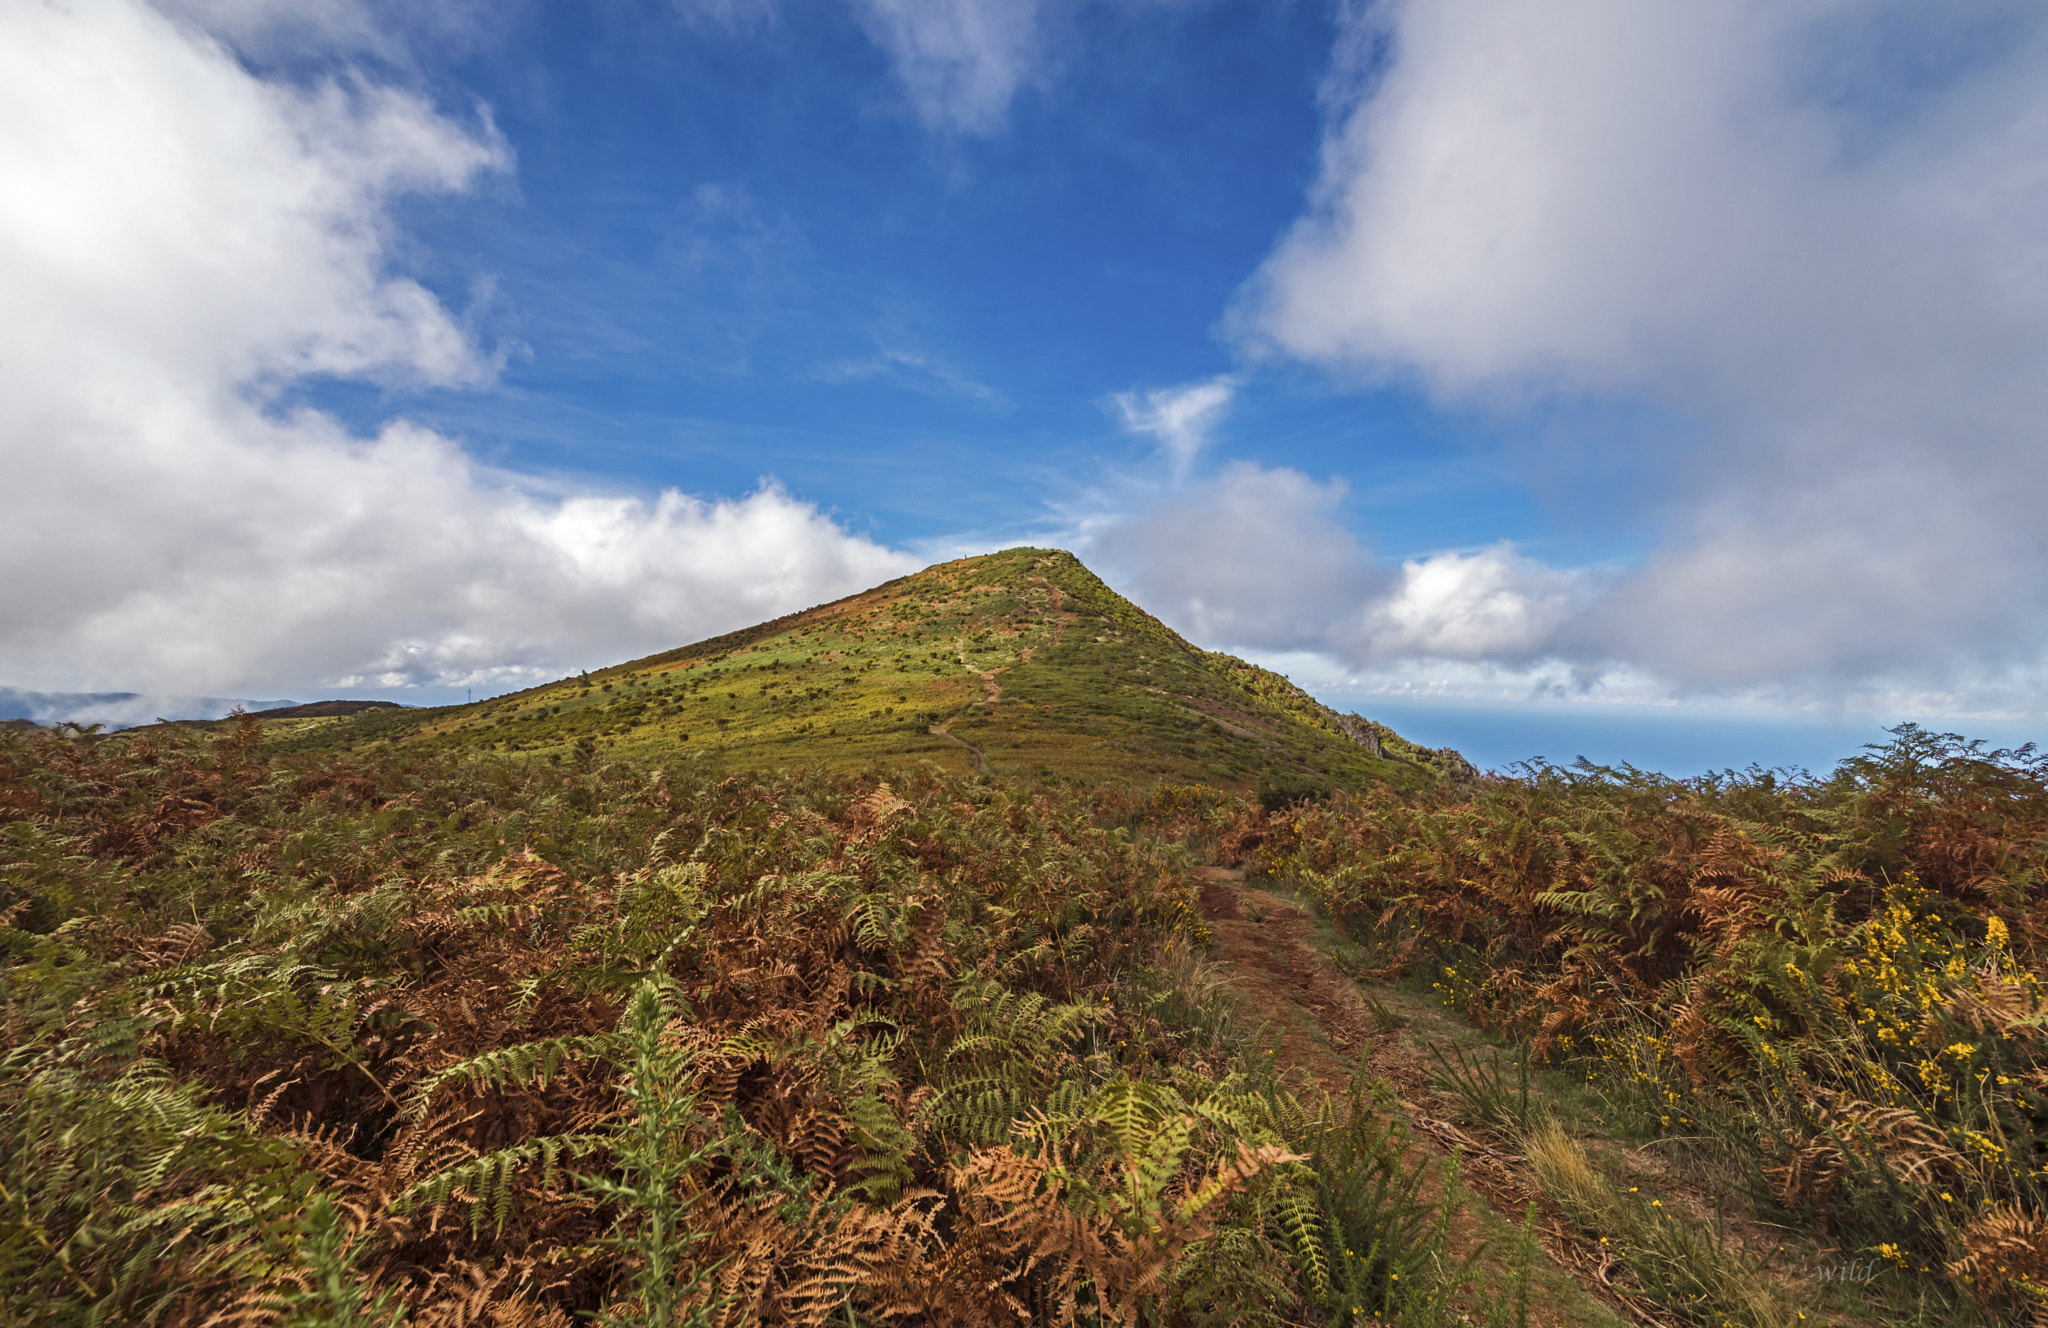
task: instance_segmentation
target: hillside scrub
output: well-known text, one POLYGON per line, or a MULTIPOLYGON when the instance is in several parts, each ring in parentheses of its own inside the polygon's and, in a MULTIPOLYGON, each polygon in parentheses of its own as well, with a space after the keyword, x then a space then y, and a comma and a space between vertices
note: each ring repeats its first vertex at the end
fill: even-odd
POLYGON ((1542 766, 1420 795, 1374 787, 1271 814, 1245 806, 1227 828, 1207 820, 1224 852, 1309 898, 1377 964, 1375 978, 1427 981, 1450 1006, 1557 1066, 1576 1067, 1634 1127, 1747 1178, 1754 1202, 1770 1218, 1869 1257, 1898 1305, 1934 1300, 1996 1316, 2048 1310, 2048 890, 2048 763, 2028 749, 2001 751, 1909 726, 1825 778, 1753 770, 1680 782, 1624 768, 1542 766))
POLYGON ((402 748, 266 755, 257 724, 113 734, 0 733, 0 1320, 60 1324, 1404 1323, 1525 1322, 1534 1224, 1507 1262, 1453 1237, 1458 1177, 1413 1145, 1396 1095, 1358 1070, 1347 1093, 1282 1079, 1205 952, 1195 861, 1217 857, 1311 903, 1346 935, 1347 967, 1373 982, 1406 981, 1527 1053, 1504 1063, 1439 1058, 1445 1088, 1542 1194, 1553 1255, 1566 1227, 1601 1260, 1594 1279, 1687 1323, 1789 1323, 1813 1307, 1764 1234, 1870 1273, 1857 1313, 1924 1322, 2024 1318, 2048 1301, 2048 1098, 2044 762, 1912 728, 1822 779, 1755 770, 1686 782, 1586 765, 1405 790, 1382 785, 1260 800, 1198 784, 1101 787, 949 776, 936 768, 724 775, 706 761, 608 762, 591 746, 562 762, 402 748), (1598 1097, 1605 1122, 1724 1188, 1682 1212, 1615 1171, 1612 1141, 1561 1124, 1529 1089, 1531 1062, 1598 1097))
POLYGON ((263 719, 266 754, 334 755, 384 742, 421 752, 525 754, 560 762, 594 747, 612 757, 655 763, 703 754, 732 770, 805 766, 856 773, 876 763, 933 762, 954 772, 1081 779, 1105 785, 1195 780, 1245 791, 1267 776, 1350 785, 1378 779, 1409 786, 1465 777, 1468 769, 1456 754, 1426 751, 1382 726, 1331 711, 1280 675, 1188 643, 1060 550, 1021 548, 949 562, 826 605, 589 674, 466 705, 375 712, 351 718, 263 719))
MULTIPOLYGON (((257 725, 213 731, 0 735, 0 1319, 18 1323, 371 1324, 1275 1323, 1329 1316, 1438 1324, 1471 1273, 1444 1255, 1450 1210, 1426 1197, 1394 1126, 1358 1084, 1347 1100, 1302 1100, 1219 1017, 1188 953, 1204 939, 1183 849, 1106 823, 1105 808, 1053 790, 950 778, 929 767, 892 773, 712 776, 701 763, 646 765, 407 752, 260 757, 257 725)), ((1212 793, 1193 800, 1212 831, 1240 809, 1212 793)))

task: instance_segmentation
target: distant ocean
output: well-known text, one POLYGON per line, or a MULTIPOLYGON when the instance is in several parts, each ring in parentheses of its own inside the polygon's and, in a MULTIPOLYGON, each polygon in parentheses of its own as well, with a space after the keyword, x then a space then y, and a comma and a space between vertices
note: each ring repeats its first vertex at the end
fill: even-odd
POLYGON ((1480 768, 1505 771, 1514 763, 1539 758, 1567 766, 1583 756, 1599 764, 1631 764, 1643 770, 1684 777, 1757 764, 1767 769, 1802 768, 1823 776, 1845 758, 1863 754, 1864 744, 1888 742, 1887 727, 1910 720, 1929 730, 1985 739, 1990 747, 2016 747, 2031 741, 2048 745, 2048 723, 1918 717, 1780 715, 1600 705, 1473 706, 1328 694, 1325 703, 1386 723, 1404 736, 1431 747, 1453 746, 1480 768))

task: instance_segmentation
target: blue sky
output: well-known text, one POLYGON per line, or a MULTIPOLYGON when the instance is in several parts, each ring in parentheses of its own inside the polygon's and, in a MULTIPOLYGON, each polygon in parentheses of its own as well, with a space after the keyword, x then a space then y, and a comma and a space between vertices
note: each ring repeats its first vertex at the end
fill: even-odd
POLYGON ((375 0, 83 0, 0 18, 0 297, 0 454, 29 504, 0 538, 0 683, 49 690, 447 699, 650 651, 829 598, 941 557, 1024 542, 1064 545, 1198 642, 1274 663, 1330 701, 1456 740, 1491 762, 1572 751, 1672 767, 1796 760, 1903 718, 2019 740, 2044 712, 2048 545, 2032 533, 2047 489, 2048 18, 2028 4, 1724 0, 1673 12, 1608 0, 1234 4, 1215 0, 655 0, 406 7, 375 0))
MULTIPOLYGON (((452 64, 446 98, 480 97, 517 155, 516 181, 409 209, 404 228, 426 251, 419 271, 446 304, 465 306, 480 281, 493 291, 482 335, 516 345, 490 392, 452 391, 400 402, 355 382, 303 384, 303 396, 373 433, 396 407, 517 469, 575 472, 602 482, 736 493, 768 473, 893 545, 1037 532, 1107 465, 1142 466, 1152 447, 1120 426, 1108 402, 1119 392, 1228 374, 1241 358, 1216 328, 1234 295, 1296 214, 1314 174, 1320 126, 1316 92, 1334 35, 1333 13, 1308 4, 1127 11, 1087 8, 1069 16, 1041 87, 1022 88, 989 130, 927 125, 850 9, 687 23, 668 11, 531 10, 514 35, 452 64)), ((1484 439, 1403 392, 1336 391, 1317 374, 1267 374, 1239 400, 1232 453, 1323 474, 1359 473, 1399 511, 1421 485, 1432 512, 1373 532, 1399 553, 1537 532, 1525 493, 1470 456, 1484 439), (1482 512, 1446 522, 1446 494, 1481 498, 1482 512)))

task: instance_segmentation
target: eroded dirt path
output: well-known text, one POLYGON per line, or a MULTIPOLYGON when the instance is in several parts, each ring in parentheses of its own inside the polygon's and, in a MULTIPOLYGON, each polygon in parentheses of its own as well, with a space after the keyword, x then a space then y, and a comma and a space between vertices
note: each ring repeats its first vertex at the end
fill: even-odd
MULTIPOLYGON (((974 672, 983 685, 984 691, 980 703, 992 708, 1001 700, 1002 689, 996 678, 1009 666, 1002 666, 988 670, 975 669, 968 661, 964 640, 956 643, 956 655, 962 667, 974 672)), ((1028 663, 1029 649, 1023 652, 1024 661, 1028 663)))
POLYGON ((1303 910, 1268 893, 1244 885, 1241 871, 1203 867, 1200 909, 1216 935, 1220 956, 1227 966, 1233 985, 1267 1024, 1283 1069, 1303 1068, 1330 1092, 1344 1091, 1357 1056, 1371 1045, 1372 1018, 1351 981, 1335 971, 1307 939, 1312 924, 1303 910))
MULTIPOLYGON (((1459 1153, 1461 1179, 1503 1222, 1519 1226, 1531 1202, 1537 1205, 1540 1254, 1558 1277, 1569 1277, 1589 1298, 1625 1321, 1661 1327, 1665 1321, 1607 1284, 1603 1275, 1612 1263, 1586 1245, 1522 1175, 1514 1159, 1455 1125, 1456 1107, 1429 1087, 1433 1063, 1412 1038, 1381 1024, 1356 985, 1312 943, 1313 918, 1300 906, 1244 883, 1242 870, 1200 867, 1200 909, 1217 937, 1217 959, 1253 1017, 1265 1023, 1267 1040, 1283 1077, 1299 1069, 1331 1093, 1345 1092, 1357 1067, 1393 1086, 1397 1108, 1411 1130, 1411 1148, 1438 1159, 1459 1153)), ((1531 1323, 1560 1326, 1588 1322, 1587 1315, 1532 1298, 1531 1323)), ((1482 1237, 1470 1214, 1454 1228, 1453 1239, 1466 1244, 1482 1237)), ((1389 1004, 1399 1000, 1402 1016, 1449 1017, 1410 1008, 1414 999, 1388 992, 1389 1004)))
POLYGON ((1048 591, 1055 617, 1054 632, 1052 647, 1056 648, 1060 643, 1066 626, 1079 616, 1064 610, 1062 593, 1059 587, 1043 576, 1031 575, 1026 579, 1042 586, 1048 591))
POLYGON ((969 754, 971 767, 981 773, 990 773, 990 768, 981 749, 952 734, 949 729, 956 719, 950 718, 940 723, 929 727, 928 732, 935 736, 939 736, 964 748, 969 754))

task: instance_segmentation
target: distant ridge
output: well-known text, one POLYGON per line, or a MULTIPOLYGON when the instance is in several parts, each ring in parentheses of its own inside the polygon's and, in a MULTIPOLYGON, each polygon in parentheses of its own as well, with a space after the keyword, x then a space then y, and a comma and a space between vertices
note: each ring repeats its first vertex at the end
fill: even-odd
POLYGON ((1468 778, 1476 772, 1455 751, 1425 749, 1373 720, 1334 711, 1277 673, 1191 643, 1111 589, 1066 551, 1020 548, 940 564, 837 601, 619 665, 471 705, 401 710, 391 705, 275 737, 281 750, 333 750, 387 742, 417 748, 530 753, 551 761, 591 759, 605 750, 646 760, 705 754, 731 767, 850 768, 902 760, 930 761, 962 773, 1054 775, 1090 781, 1201 783, 1294 796, 1381 780, 1405 786, 1468 778))
POLYGON ((278 706, 250 712, 257 717, 266 720, 275 719, 350 716, 381 710, 403 710, 407 708, 395 702, 376 700, 328 700, 319 702, 278 706))

